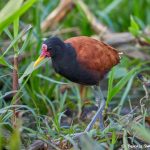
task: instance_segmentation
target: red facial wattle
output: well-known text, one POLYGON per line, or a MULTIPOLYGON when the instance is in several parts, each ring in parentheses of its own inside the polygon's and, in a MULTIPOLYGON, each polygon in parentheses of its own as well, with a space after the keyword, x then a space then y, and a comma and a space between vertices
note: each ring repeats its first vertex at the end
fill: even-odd
POLYGON ((41 54, 34 64, 34 67, 38 66, 38 64, 40 64, 46 57, 50 57, 51 56, 49 51, 48 50, 47 45, 45 44, 42 45, 42 50, 41 54))
POLYGON ((43 57, 50 57, 50 52, 48 52, 48 49, 46 44, 43 44, 42 47, 42 51, 40 56, 43 57))

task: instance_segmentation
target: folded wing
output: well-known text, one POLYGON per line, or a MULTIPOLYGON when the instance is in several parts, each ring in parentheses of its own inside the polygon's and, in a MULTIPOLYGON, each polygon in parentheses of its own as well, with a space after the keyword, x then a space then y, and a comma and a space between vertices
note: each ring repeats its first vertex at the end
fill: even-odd
POLYGON ((77 53, 77 59, 80 63, 83 66, 87 69, 98 72, 101 77, 105 75, 112 67, 118 64, 120 60, 119 53, 117 50, 110 46, 100 41, 93 39, 89 37, 84 36, 80 36, 78 37, 74 37, 66 40, 65 43, 69 43, 73 46, 77 53))

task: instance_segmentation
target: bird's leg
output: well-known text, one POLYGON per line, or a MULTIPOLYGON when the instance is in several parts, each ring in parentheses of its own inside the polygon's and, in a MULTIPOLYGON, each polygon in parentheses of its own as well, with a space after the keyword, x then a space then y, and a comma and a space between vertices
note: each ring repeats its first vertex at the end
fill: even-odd
POLYGON ((99 123, 100 126, 100 129, 103 130, 104 130, 104 126, 103 117, 103 110, 104 112, 106 102, 104 96, 100 87, 100 84, 98 87, 98 92, 100 96, 99 99, 99 107, 98 107, 101 111, 101 112, 99 116, 100 125, 99 123))
POLYGON ((74 139, 78 138, 84 134, 85 134, 90 131, 97 119, 99 119, 100 123, 100 130, 103 131, 104 127, 103 120, 103 116, 102 114, 104 110, 105 106, 105 100, 101 90, 100 86, 94 86, 94 89, 95 99, 97 103, 98 109, 96 113, 89 124, 88 125, 84 131, 85 132, 77 133, 73 134, 73 139, 74 139))
POLYGON ((94 93, 96 104, 96 105, 99 109, 100 105, 101 93, 99 87, 98 86, 94 86, 94 93))
POLYGON ((104 97, 100 88, 100 86, 94 86, 95 98, 96 101, 98 106, 98 109, 96 113, 89 124, 88 125, 86 129, 85 130, 86 132, 90 131, 97 119, 99 118, 100 122, 100 129, 103 130, 104 128, 103 119, 103 115, 102 114, 105 107, 105 101, 104 97))

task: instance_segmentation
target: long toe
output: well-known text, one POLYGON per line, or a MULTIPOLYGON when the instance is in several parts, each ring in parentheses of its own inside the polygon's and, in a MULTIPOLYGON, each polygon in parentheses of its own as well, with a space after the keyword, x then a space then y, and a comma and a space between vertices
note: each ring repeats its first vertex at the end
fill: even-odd
POLYGON ((86 129, 85 128, 85 132, 89 132, 92 128, 97 119, 98 119, 100 118, 98 117, 102 115, 102 111, 101 108, 99 108, 94 116, 91 121, 88 125, 86 129))

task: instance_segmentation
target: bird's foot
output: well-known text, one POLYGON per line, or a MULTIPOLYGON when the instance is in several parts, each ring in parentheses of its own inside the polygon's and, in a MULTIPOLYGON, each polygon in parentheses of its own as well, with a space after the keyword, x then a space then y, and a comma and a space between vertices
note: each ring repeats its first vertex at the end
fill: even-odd
POLYGON ((101 120, 100 121, 100 125, 99 126, 101 131, 105 130, 104 129, 103 118, 102 113, 100 107, 94 116, 91 121, 88 125, 84 131, 85 132, 76 133, 71 135, 73 139, 77 139, 86 134, 91 130, 93 126, 97 119, 101 120))
POLYGON ((103 100, 100 107, 98 109, 96 113, 89 124, 88 125, 84 131, 85 132, 76 133, 71 135, 73 139, 77 139, 81 137, 81 136, 86 134, 91 130, 97 119, 99 119, 100 123, 99 126, 101 131, 103 131, 104 130, 103 117, 102 113, 104 109, 105 105, 105 100, 103 100))
POLYGON ((105 130, 104 129, 103 118, 103 114, 102 113, 104 109, 105 105, 105 100, 103 100, 100 107, 98 109, 96 113, 89 124, 88 125, 86 129, 85 128, 85 132, 89 132, 92 128, 97 119, 99 119, 99 126, 101 131, 105 130))
POLYGON ((99 107, 94 117, 93 117, 86 130, 89 131, 92 127, 94 123, 95 123, 98 118, 99 120, 99 126, 101 131, 105 130, 104 129, 103 116, 103 112, 105 108, 105 102, 106 104, 105 99, 101 90, 100 86, 98 87, 99 86, 94 86, 94 89, 95 99, 97 103, 98 108, 99 107))
POLYGON ((105 100, 103 96, 99 107, 96 113, 86 128, 84 132, 78 133, 76 133, 71 136, 73 136, 73 140, 74 139, 80 138, 83 134, 86 134, 91 130, 97 119, 99 119, 99 126, 101 131, 105 130, 104 129, 103 116, 102 112, 103 113, 105 106, 105 100))

